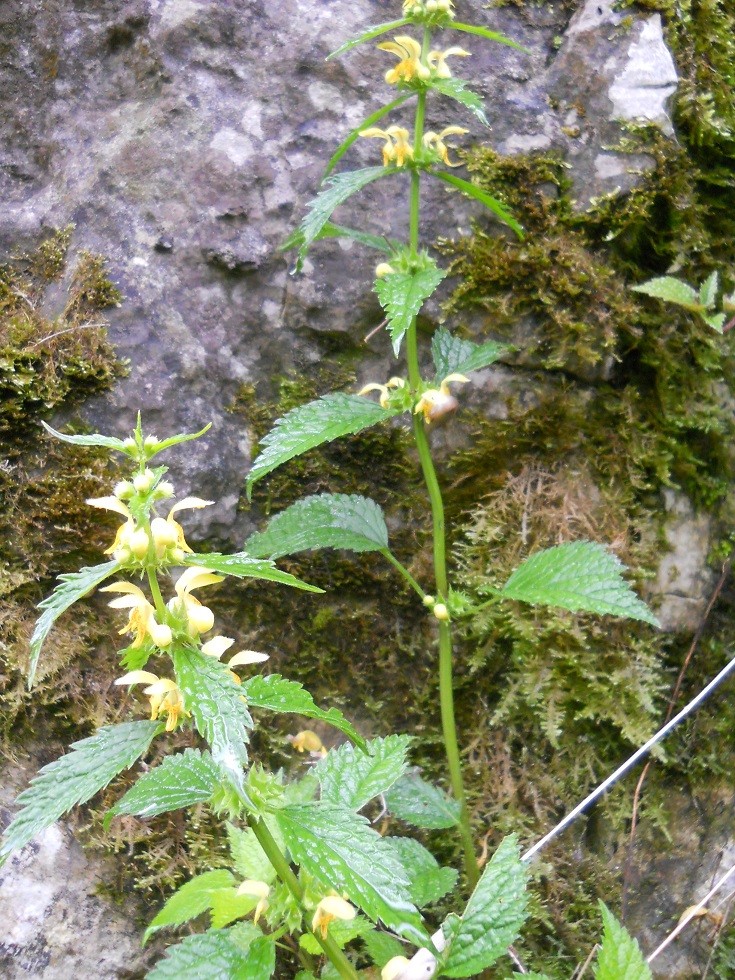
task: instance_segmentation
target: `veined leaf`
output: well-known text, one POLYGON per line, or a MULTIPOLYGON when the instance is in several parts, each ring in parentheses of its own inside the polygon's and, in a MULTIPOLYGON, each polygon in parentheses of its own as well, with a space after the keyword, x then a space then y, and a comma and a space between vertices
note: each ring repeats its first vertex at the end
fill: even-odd
POLYGON ((328 162, 324 177, 328 177, 338 163, 364 130, 373 126, 392 111, 407 101, 414 93, 408 93, 399 97, 376 111, 350 133, 340 145, 328 162))
POLYGON ((503 597, 527 602, 533 605, 546 605, 564 608, 573 611, 584 611, 641 620, 657 627, 659 622, 645 603, 639 599, 620 575, 626 569, 616 556, 596 542, 580 541, 567 543, 533 554, 518 567, 499 594, 503 597))
POLYGON ((148 748, 153 738, 163 727, 159 722, 137 721, 102 728, 93 736, 74 743, 70 752, 41 769, 28 788, 20 794, 17 801, 22 806, 5 831, 0 844, 0 866, 12 851, 22 847, 73 807, 90 799, 117 775, 131 766, 148 748))
POLYGON ((399 168, 378 166, 338 174, 326 179, 322 191, 308 204, 308 212, 301 224, 303 243, 300 248, 296 271, 300 271, 307 252, 336 208, 356 193, 372 182, 382 177, 391 175, 397 172, 399 168))
POLYGON ((490 341, 479 345, 452 334, 441 326, 435 333, 432 339, 432 355, 437 373, 436 377, 439 382, 453 372, 464 374, 489 366, 494 363, 505 354, 513 350, 513 346, 490 341))
POLYGON ((177 682, 182 694, 186 710, 190 711, 197 729, 210 746, 213 759, 238 789, 242 790, 243 780, 243 767, 247 762, 248 730, 254 726, 242 694, 241 687, 233 681, 226 665, 211 657, 201 654, 198 650, 175 646, 172 653, 177 682))
POLYGON ((376 280, 374 288, 387 317, 389 330, 395 355, 399 354, 402 339, 425 302, 436 290, 447 274, 433 262, 430 266, 413 273, 405 273, 401 272, 390 274, 376 280))
POLYGON ((364 751, 356 750, 348 743, 330 751, 327 756, 314 768, 321 785, 321 800, 359 811, 370 800, 388 790, 404 773, 407 765, 406 755, 412 740, 410 736, 398 734, 369 740, 364 751))
POLYGON ((269 980, 275 969, 275 944, 269 937, 262 936, 252 940, 245 949, 238 940, 241 927, 235 926, 230 929, 209 931, 203 934, 188 936, 182 942, 168 948, 165 955, 146 976, 146 980, 201 980, 205 977, 209 980, 269 980))
POLYGON ((526 887, 526 869, 520 859, 518 843, 513 835, 503 840, 485 869, 459 921, 454 920, 450 929, 448 954, 441 973, 449 977, 475 977, 495 962, 516 938, 526 917, 527 894, 526 887))
POLYGON ((396 851, 406 871, 410 884, 411 895, 416 906, 420 909, 442 898, 456 886, 458 874, 454 868, 440 866, 432 854, 416 840, 404 837, 388 837, 385 838, 396 851))
POLYGON ((651 980, 652 973, 644 958, 637 942, 615 918, 601 901, 600 904, 604 929, 601 947, 594 970, 595 980, 651 980))
POLYGON ((513 48, 527 54, 531 54, 531 51, 505 35, 499 33, 477 25, 470 25, 453 21, 449 27, 456 30, 482 37, 513 48))
POLYGON ((434 176, 456 188, 466 195, 480 202, 492 212, 501 221, 512 229, 520 240, 524 240, 524 232, 522 227, 501 202, 477 186, 446 171, 436 170, 432 172, 434 176))
POLYGON ((459 825, 460 805, 436 787, 425 781, 415 773, 410 773, 399 780, 386 795, 386 802, 391 813, 414 826, 427 829, 444 829, 459 825))
POLYGON ((405 955, 406 950, 390 933, 373 930, 361 938, 371 958, 378 968, 384 967, 390 959, 400 955, 405 955))
POLYGON ((698 293, 685 282, 670 276, 664 276, 655 278, 645 283, 631 287, 632 291, 642 293, 649 296, 673 303, 691 311, 698 312, 703 312, 703 305, 700 301, 698 293))
MULTIPOLYGON (((349 942, 374 930, 373 926, 368 920, 361 916, 357 916, 352 920, 336 920, 329 924, 329 935, 342 949, 349 942)), ((313 935, 309 933, 303 933, 299 938, 299 945, 313 955, 323 955, 323 950, 313 935)))
POLYGON ((238 889, 233 886, 220 889, 211 892, 209 910, 212 928, 217 929, 223 928, 244 917, 256 908, 259 900, 256 896, 238 894, 238 889))
POLYGON ((323 494, 304 498, 273 517, 264 531, 251 536, 245 544, 246 549, 251 555, 276 559, 284 555, 324 548, 348 549, 357 553, 388 549, 388 533, 382 510, 373 500, 359 495, 323 494))
POLYGON ((151 922, 144 934, 144 943, 159 929, 167 927, 177 927, 200 916, 210 908, 212 893, 235 884, 236 880, 230 871, 223 869, 217 869, 200 874, 187 881, 174 892, 151 922))
MULTIPOLYGON (((347 238, 387 254, 392 254, 400 244, 394 240, 389 240, 384 237, 371 234, 339 225, 328 221, 317 236, 315 241, 330 238, 347 238)), ((286 239, 280 247, 280 251, 287 251, 294 248, 299 248, 303 245, 304 239, 303 230, 299 227, 286 239)))
POLYGON ((33 683, 42 646, 55 621, 72 605, 116 572, 120 567, 119 561, 111 561, 100 565, 82 568, 79 572, 59 575, 59 583, 51 594, 39 603, 38 609, 43 611, 35 626, 30 643, 30 659, 27 685, 30 689, 33 683))
POLYGON ((340 393, 333 393, 294 409, 276 422, 275 426, 261 442, 262 451, 254 462, 247 479, 247 490, 250 497, 254 483, 287 461, 317 446, 343 436, 357 433, 380 422, 386 421, 400 413, 396 410, 384 409, 368 398, 340 393))
POLYGON ((239 690, 246 698, 250 706, 278 712, 295 714, 324 721, 347 735, 349 739, 361 748, 365 748, 365 741, 347 720, 339 710, 332 708, 326 711, 317 707, 311 695, 299 683, 288 680, 276 673, 266 676, 256 675, 243 682, 239 690))
POLYGON ((343 807, 325 802, 283 808, 277 811, 276 817, 293 860, 324 885, 344 894, 373 921, 379 920, 396 933, 420 945, 428 939, 419 915, 412 902, 404 869, 391 848, 363 817, 343 807))
POLYGON ((330 60, 351 49, 387 32, 401 28, 413 22, 407 18, 391 21, 374 26, 368 28, 357 37, 350 40, 344 43, 328 56, 326 60, 330 60))
POLYGON ((59 440, 72 445, 88 447, 102 447, 116 450, 121 452, 128 453, 128 448, 121 439, 102 435, 97 433, 82 435, 74 435, 62 433, 56 430, 42 420, 41 424, 48 433, 59 440))
POLYGON ((204 567, 211 571, 239 578, 256 578, 262 580, 277 582, 310 592, 321 593, 325 590, 303 582, 294 576, 279 569, 270 561, 260 559, 244 552, 226 555, 216 553, 202 554, 187 554, 183 564, 204 567))
POLYGON ((434 79, 429 83, 432 89, 460 103, 472 113, 484 126, 489 127, 489 123, 484 110, 483 101, 479 94, 470 89, 463 79, 454 77, 447 79, 434 79))
POLYGON ((699 299, 700 303, 705 309, 710 310, 715 306, 719 285, 719 275, 715 269, 701 286, 699 292, 699 299))
POLYGON ((108 811, 104 821, 106 828, 115 816, 126 814, 147 818, 210 800, 219 782, 220 772, 209 753, 189 748, 182 753, 166 756, 159 766, 143 774, 125 795, 108 811))
MULTIPOLYGON (((275 880, 276 873, 251 828, 241 829, 228 822, 227 829, 231 858, 236 871, 244 879, 264 881, 269 884, 275 880)), ((267 821, 270 830, 270 814, 267 821)))

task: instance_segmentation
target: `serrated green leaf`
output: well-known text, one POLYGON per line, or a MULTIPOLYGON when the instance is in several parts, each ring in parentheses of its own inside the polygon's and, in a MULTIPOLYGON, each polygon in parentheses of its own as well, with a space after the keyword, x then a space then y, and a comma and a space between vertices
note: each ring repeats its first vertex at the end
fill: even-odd
POLYGON ((705 322, 716 331, 721 334, 723 333, 723 329, 726 319, 726 314, 723 312, 720 313, 712 314, 706 314, 708 313, 701 314, 705 322))
POLYGON ((167 449, 180 444, 200 438, 209 431, 212 426, 211 422, 206 424, 203 428, 194 433, 180 433, 159 441, 155 444, 150 446, 146 446, 146 455, 149 460, 167 449))
POLYGON ((399 414, 398 410, 384 409, 368 398, 340 393, 333 393, 293 409, 275 423, 274 427, 260 443, 262 450, 254 462, 246 481, 248 497, 251 496, 254 483, 284 463, 319 445, 347 435, 354 434, 374 425, 388 420, 399 414))
POLYGON ((504 35, 477 25, 469 25, 452 21, 450 27, 452 29, 482 37, 515 49, 527 54, 531 54, 531 51, 510 38, 504 35))
POLYGON ((321 800, 359 810, 373 798, 387 791, 405 772, 407 764, 406 755, 412 740, 408 735, 392 735, 387 737, 370 740, 364 750, 356 750, 348 743, 330 751, 326 757, 314 768, 321 786, 321 800))
MULTIPOLYGON (((316 237, 315 241, 331 238, 347 238, 387 254, 392 254, 395 250, 399 243, 384 237, 341 226, 328 221, 316 237)), ((304 241, 303 229, 297 228, 280 246, 280 251, 287 251, 294 248, 300 248, 304 241)))
POLYGON ((652 973, 644 958, 637 942, 615 918, 601 901, 600 907, 603 920, 604 930, 601 947, 594 970, 595 980, 652 980, 652 973))
MULTIPOLYGON (((329 935, 337 944, 341 948, 358 937, 362 936, 373 930, 372 924, 362 916, 357 916, 352 920, 335 920, 329 924, 329 935)), ((299 939, 299 945, 312 955, 323 955, 323 950, 314 936, 309 933, 303 933, 299 939)))
POLYGON ((699 300, 701 304, 706 310, 710 310, 715 306, 719 284, 719 276, 717 271, 713 271, 701 286, 699 293, 699 300))
POLYGON ((409 879, 412 899, 419 909, 439 900, 455 888, 459 873, 453 868, 440 866, 432 854, 416 840, 404 837, 389 837, 385 838, 396 851, 409 879))
POLYGON ((373 126, 392 111, 407 101, 414 93, 409 93, 400 96, 396 99, 382 107, 372 114, 350 133, 337 149, 328 162, 324 177, 328 177, 345 154, 358 138, 363 131, 373 126))
POLYGON ((397 956, 406 954, 405 947, 389 933, 374 930, 363 935, 362 940, 374 964, 379 968, 384 967, 388 961, 397 956))
POLYGON ((432 172, 434 176, 457 189, 467 196, 479 201, 494 214, 502 222, 512 229, 520 240, 524 240, 524 232, 522 227, 501 202, 477 186, 458 177, 454 174, 445 171, 437 170, 432 172))
POLYGON ((235 879, 231 872, 225 869, 217 869, 197 875, 185 883, 174 892, 151 922, 143 935, 146 943, 152 934, 165 927, 177 927, 198 917, 210 909, 211 897, 216 891, 235 885, 235 879))
POLYGON ((432 339, 432 355, 437 373, 436 377, 439 382, 452 373, 465 374, 488 366, 494 363, 505 354, 513 350, 512 346, 491 341, 479 345, 452 334, 441 326, 435 333, 432 339))
POLYGON ((72 435, 59 432, 42 420, 41 424, 48 433, 59 440, 72 445, 88 447, 102 447, 116 450, 127 453, 128 449, 122 440, 118 438, 106 436, 100 434, 72 435))
POLYGON ((386 795, 386 801, 389 811, 394 815, 414 826, 426 829, 444 829, 459 825, 460 805, 436 787, 425 781, 415 773, 410 773, 401 778, 386 795))
POLYGON ((90 799, 122 771, 131 767, 148 748, 154 736, 163 729, 159 722, 137 721, 102 728, 94 735, 71 745, 69 753, 42 768, 26 790, 19 795, 17 802, 22 806, 5 831, 0 842, 0 866, 12 851, 22 847, 73 807, 90 799))
POLYGON ((228 822, 227 829, 231 858, 236 871, 245 879, 264 881, 269 884, 275 880, 276 873, 252 830, 248 827, 244 830, 228 822))
POLYGON ((28 678, 28 688, 32 686, 43 644, 55 621, 72 605, 120 569, 120 562, 111 561, 100 565, 82 568, 79 572, 60 575, 58 579, 59 583, 51 594, 39 603, 38 609, 43 611, 35 626, 30 643, 30 656, 28 678))
POLYGON ((307 214, 301 224, 303 239, 296 265, 296 271, 300 271, 309 248, 316 239, 336 208, 352 196, 377 179, 397 173, 399 168, 378 166, 340 173, 325 180, 322 191, 309 204, 307 214))
POLYGON ((304 498, 273 517, 264 531, 251 536, 245 544, 246 551, 255 556, 277 558, 294 553, 325 548, 345 549, 360 553, 388 549, 388 533, 382 510, 373 500, 360 495, 322 494, 304 498))
POLYGON ((181 753, 165 757, 159 766, 142 775, 133 786, 108 812, 104 820, 106 828, 115 816, 126 814, 147 818, 210 800, 220 778, 220 772, 209 753, 190 748, 181 753))
POLYGON ((695 312, 701 312, 703 308, 696 291, 685 282, 670 276, 664 276, 655 278, 645 283, 631 287, 632 291, 637 292, 673 303, 695 312))
POLYGON ((334 708, 325 711, 315 704, 311 695, 299 683, 285 679, 279 673, 265 676, 257 675, 243 682, 239 690, 246 698, 251 707, 278 712, 295 714, 324 721, 345 734, 350 740, 361 748, 365 746, 365 741, 348 721, 341 712, 334 708))
POLYGON ((254 910, 257 906, 259 898, 249 895, 239 895, 236 887, 228 887, 213 891, 210 896, 209 910, 211 919, 211 927, 215 929, 221 929, 244 917, 254 910))
POLYGON ((452 928, 449 949, 442 971, 447 977, 474 977, 493 964, 516 938, 526 917, 527 894, 526 887, 526 869, 520 858, 520 849, 514 835, 503 840, 485 869, 458 923, 452 928))
POLYGON ((433 294, 447 274, 434 263, 425 268, 413 273, 397 272, 377 279, 375 283, 375 291, 386 315, 389 330, 395 355, 399 355, 402 339, 425 302, 433 294))
POLYGON ((247 750, 248 730, 254 726, 239 685, 234 682, 226 665, 194 649, 174 647, 172 654, 177 683, 181 691, 185 707, 191 714, 197 729, 210 746, 213 759, 238 789, 242 790, 243 768, 248 762, 247 750))
POLYGON ((267 980, 275 969, 275 947, 272 940, 263 936, 253 940, 245 950, 238 945, 235 936, 238 926, 225 930, 211 930, 204 934, 189 936, 180 943, 168 948, 165 956, 147 975, 146 980, 204 980, 259 980, 267 980))
POLYGON ((503 597, 527 602, 533 605, 544 605, 640 620, 658 626, 658 621, 646 604, 639 599, 624 580, 621 573, 626 568, 616 556, 596 542, 580 541, 562 544, 532 555, 519 566, 499 593, 503 597))
POLYGON ((484 126, 489 127, 489 123, 485 113, 483 101, 479 94, 471 90, 463 79, 454 77, 446 79, 437 78, 430 81, 430 88, 458 102, 470 111, 484 126))
POLYGON ((260 580, 276 582, 313 593, 322 593, 324 590, 306 583, 292 575, 282 571, 275 566, 272 562, 255 557, 243 552, 228 555, 216 553, 186 555, 183 564, 204 567, 211 571, 238 578, 255 578, 260 580))
POLYGON ((411 23, 410 19, 406 18, 392 21, 373 26, 368 28, 358 36, 344 43, 333 52, 327 56, 326 60, 330 60, 351 49, 357 46, 367 42, 383 34, 392 30, 398 29, 411 23))
POLYGON ((294 861, 324 885, 344 894, 373 921, 381 920, 388 928, 418 944, 424 944, 428 937, 421 924, 421 919, 410 898, 409 888, 404 869, 391 848, 369 825, 365 819, 347 808, 328 803, 314 803, 278 809, 276 817, 289 851, 294 861))

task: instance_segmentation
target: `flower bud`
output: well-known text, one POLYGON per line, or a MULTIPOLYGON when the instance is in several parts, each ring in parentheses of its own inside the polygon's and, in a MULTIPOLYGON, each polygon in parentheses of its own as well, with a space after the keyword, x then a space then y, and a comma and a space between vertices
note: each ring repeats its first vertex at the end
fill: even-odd
POLYGON ((124 565, 131 557, 131 552, 129 547, 125 546, 115 550, 113 553, 114 560, 124 565))
POLYGON ((131 449, 136 448, 136 443, 135 439, 131 437, 128 437, 123 440, 123 445, 125 449, 131 449))
POLYGON ((167 548, 176 545, 178 538, 178 531, 170 522, 160 517, 156 517, 151 522, 151 531, 155 544, 167 548))
POLYGON ((439 5, 437 0, 427 0, 426 5, 426 11, 429 13, 433 13, 439 9, 439 5))
POLYGON ((162 481, 157 485, 155 493, 156 499, 164 499, 172 497, 175 491, 173 484, 167 481, 162 481))
POLYGON ((150 540, 146 531, 142 528, 137 528, 130 536, 128 544, 133 555, 137 558, 141 559, 145 557, 148 551, 150 540))
POLYGON ((159 441, 157 437, 153 435, 150 435, 145 438, 144 442, 144 446, 148 448, 152 448, 158 445, 159 441))
POLYGON ((375 274, 377 278, 382 278, 389 275, 395 274, 395 269, 388 263, 384 262, 378 264, 375 270, 375 274))
POLYGON ((192 605, 187 605, 187 615, 189 627, 197 633, 204 633, 210 630, 214 624, 214 614, 208 607, 201 605, 192 605))
POLYGON ((424 606, 428 608, 432 608, 435 604, 436 601, 434 596, 430 595, 425 595, 422 601, 424 606))
POLYGON ((133 484, 129 481, 119 481, 114 488, 114 495, 119 499, 127 499, 133 496, 135 492, 133 484))
POLYGON ((434 616, 441 622, 446 622, 450 620, 450 616, 447 607, 444 603, 437 603, 433 609, 434 616))
POLYGON ((153 483, 154 475, 152 471, 147 468, 144 473, 140 473, 135 476, 132 482, 136 492, 142 494, 147 493, 150 489, 153 483))
POLYGON ((161 648, 165 648, 171 644, 173 637, 172 631, 168 625, 151 622, 148 628, 148 632, 151 638, 156 645, 161 648))
POLYGON ((186 556, 184 551, 180 548, 173 548, 170 554, 171 560, 179 564, 183 562, 186 556))

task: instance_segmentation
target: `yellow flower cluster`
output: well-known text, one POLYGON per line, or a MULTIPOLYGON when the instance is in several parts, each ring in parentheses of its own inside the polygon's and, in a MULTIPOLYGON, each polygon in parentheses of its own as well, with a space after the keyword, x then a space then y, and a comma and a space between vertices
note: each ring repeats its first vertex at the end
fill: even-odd
POLYGON ((447 62, 448 57, 467 57, 471 54, 459 46, 453 46, 443 51, 438 49, 432 50, 426 55, 425 62, 422 58, 422 45, 417 41, 408 35, 398 35, 391 41, 383 42, 377 45, 378 49, 397 55, 399 62, 385 73, 385 81, 389 84, 410 83, 416 80, 425 82, 432 78, 443 79, 451 78, 452 74, 447 62))
POLYGON ((408 141, 409 137, 409 131, 399 126, 395 125, 385 130, 375 127, 371 127, 362 131, 359 135, 366 138, 379 138, 385 141, 382 150, 383 166, 395 165, 402 168, 408 161, 413 159, 414 153, 413 148, 408 141))

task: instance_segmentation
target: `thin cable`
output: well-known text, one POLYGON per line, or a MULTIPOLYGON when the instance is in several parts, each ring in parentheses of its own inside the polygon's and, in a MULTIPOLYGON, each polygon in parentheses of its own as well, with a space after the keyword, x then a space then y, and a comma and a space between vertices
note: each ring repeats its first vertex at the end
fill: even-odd
POLYGON ((614 772, 608 777, 579 804, 572 810, 550 831, 522 855, 521 861, 530 861, 537 853, 571 824, 581 814, 624 775, 677 725, 697 709, 702 702, 718 687, 735 668, 735 658, 727 664, 705 688, 614 772))

